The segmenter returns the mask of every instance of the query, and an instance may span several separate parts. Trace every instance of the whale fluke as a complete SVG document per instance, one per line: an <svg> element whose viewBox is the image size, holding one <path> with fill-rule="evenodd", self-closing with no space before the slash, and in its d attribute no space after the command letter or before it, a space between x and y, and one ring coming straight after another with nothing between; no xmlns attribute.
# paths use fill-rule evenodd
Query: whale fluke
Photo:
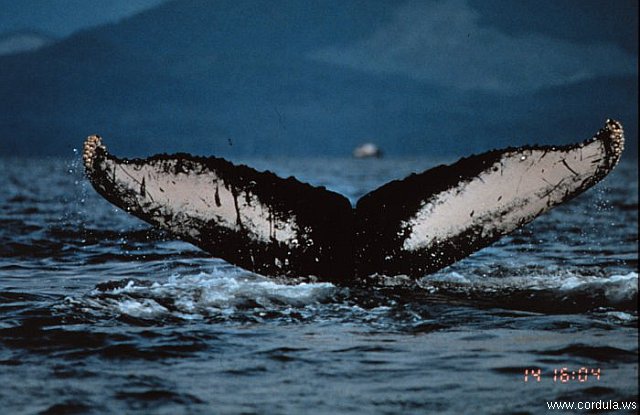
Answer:
<svg viewBox="0 0 640 415"><path fill-rule="evenodd" d="M272 276L315 276L321 279L333 281L351 277L353 267L353 212L349 201L342 195L300 182L294 178L283 179L270 172L259 172L247 166L237 166L223 159L214 157L202 158L186 154L158 155L145 159L120 159L109 154L100 137L95 135L86 139L83 156L86 174L97 192L118 207L191 243L233 264L260 274Z"/></svg>
<svg viewBox="0 0 640 415"><path fill-rule="evenodd" d="M388 183L361 198L356 206L356 261L359 276L377 273L388 275L403 274L418 278L447 266L494 242L552 208L576 196L602 180L619 161L624 145L623 129L619 122L608 119L606 125L593 138L579 144L564 146L531 146L493 151L462 159L451 165L441 165L420 174L414 174L402 180Z"/></svg>
<svg viewBox="0 0 640 415"><path fill-rule="evenodd" d="M270 172L262 172L215 157L196 157L186 154L158 155L145 159L120 159L109 154L100 137L95 135L86 138L83 156L86 174L95 189L110 202L136 216L237 266L268 276L304 277L311 276L338 283L349 283L372 274L422 276L440 269L490 244L555 206L576 196L603 179L619 161L624 145L623 129L619 122L608 119L605 125L592 139L570 146L531 146L498 150L476 155L386 184L362 197L354 209L342 195L289 178L281 178Z"/></svg>

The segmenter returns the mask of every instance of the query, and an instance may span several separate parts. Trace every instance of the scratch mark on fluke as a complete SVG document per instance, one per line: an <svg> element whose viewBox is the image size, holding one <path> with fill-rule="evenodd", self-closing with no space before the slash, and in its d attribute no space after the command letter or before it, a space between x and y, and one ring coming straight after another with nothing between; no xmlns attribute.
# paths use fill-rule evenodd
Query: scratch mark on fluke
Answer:
<svg viewBox="0 0 640 415"><path fill-rule="evenodd" d="M140 186L140 195L143 197L145 197L146 193L145 179L143 176Z"/></svg>
<svg viewBox="0 0 640 415"><path fill-rule="evenodd" d="M236 213L236 224L240 227L242 227L242 223L241 219L240 210L238 203L238 196L236 188L233 186L231 186L231 191L233 199L235 209Z"/></svg>
<svg viewBox="0 0 640 415"><path fill-rule="evenodd" d="M219 186L216 182L215 194L214 195L214 200L217 207L221 207L221 203L219 193Z"/></svg>
<svg viewBox="0 0 640 415"><path fill-rule="evenodd" d="M578 173L569 166L565 159L563 159L562 162L568 170L570 170L574 175L579 176L579 173Z"/></svg>

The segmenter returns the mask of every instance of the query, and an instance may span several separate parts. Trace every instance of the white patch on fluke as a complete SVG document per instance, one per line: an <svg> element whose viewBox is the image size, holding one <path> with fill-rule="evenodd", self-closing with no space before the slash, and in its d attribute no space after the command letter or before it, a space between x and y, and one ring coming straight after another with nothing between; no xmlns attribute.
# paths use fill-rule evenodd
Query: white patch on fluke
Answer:
<svg viewBox="0 0 640 415"><path fill-rule="evenodd" d="M275 240L293 246L297 244L298 228L295 215L290 214L285 218L276 217L270 208L262 203L256 195L243 189L232 190L232 185L226 183L212 171L206 170L187 173L168 174L161 172L156 165L114 164L117 179L131 189L141 188L144 179L144 194L138 196L139 205L147 211L157 210L157 214L154 218L158 224L179 233L184 227L197 233L197 229L191 226L182 226L192 218L206 222L214 221L216 225L238 232L242 230L248 232L253 238L262 242L269 243ZM171 223L165 223L164 217L168 213L172 218Z"/></svg>
<svg viewBox="0 0 640 415"><path fill-rule="evenodd" d="M407 251L416 251L439 242L446 241L472 228L478 228L481 237L487 237L493 234L505 234L532 220L541 213L560 203L584 182L595 175L606 152L602 140L597 140L569 151L537 150L527 150L505 153L497 162L475 177L423 201L421 207L413 217L401 223L401 229L410 231L409 237L404 240L403 249Z"/></svg>

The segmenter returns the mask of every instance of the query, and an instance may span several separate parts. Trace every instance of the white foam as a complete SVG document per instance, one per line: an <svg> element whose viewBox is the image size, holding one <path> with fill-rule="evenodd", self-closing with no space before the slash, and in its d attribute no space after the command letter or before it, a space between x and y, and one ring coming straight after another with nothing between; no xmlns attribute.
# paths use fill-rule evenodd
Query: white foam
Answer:
<svg viewBox="0 0 640 415"><path fill-rule="evenodd" d="M227 269L223 271L203 272L193 275L173 275L163 282L156 282L150 285L133 280L129 281L124 286L105 291L94 290L89 298L85 299L85 303L91 303L92 308L108 308L122 314L143 318L150 318L169 313L180 318L191 319L214 313L233 314L237 307L264 307L284 309L288 307L303 307L317 303L331 296L337 288L329 283L302 283L295 285L281 284L263 277L242 272L234 272ZM169 308L160 304L172 304Z"/></svg>
<svg viewBox="0 0 640 415"><path fill-rule="evenodd" d="M126 314L134 317L143 318L152 318L168 312L166 308L162 306L152 299L147 299L135 300L128 299L114 303L121 314Z"/></svg>
<svg viewBox="0 0 640 415"><path fill-rule="evenodd" d="M456 283L468 283L472 282L468 278L457 272L452 272L444 274L435 274L431 279L432 281L436 281Z"/></svg>
<svg viewBox="0 0 640 415"><path fill-rule="evenodd" d="M616 320L622 321L624 322L628 322L637 320L637 317L625 312L617 311L610 311L606 313L606 315Z"/></svg>

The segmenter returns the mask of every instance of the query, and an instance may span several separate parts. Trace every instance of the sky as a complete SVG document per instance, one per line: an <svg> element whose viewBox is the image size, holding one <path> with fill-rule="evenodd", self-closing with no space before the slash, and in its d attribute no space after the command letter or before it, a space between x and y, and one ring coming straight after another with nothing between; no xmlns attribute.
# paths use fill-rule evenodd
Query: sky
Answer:
<svg viewBox="0 0 640 415"><path fill-rule="evenodd" d="M58 38L66 37L77 30L120 20L143 10L159 4L167 0L0 0L0 35L22 31L35 31Z"/></svg>
<svg viewBox="0 0 640 415"><path fill-rule="evenodd" d="M510 94L528 93L544 88L579 82L603 76L629 75L635 73L637 56L612 42L593 41L587 38L570 40L535 32L512 35L494 26L483 24L482 15L465 0L448 0L435 3L420 1L406 3L398 7L390 22L374 31L370 36L345 46L330 47L316 51L311 56L317 60L372 73L398 74L420 81L463 90Z"/></svg>

